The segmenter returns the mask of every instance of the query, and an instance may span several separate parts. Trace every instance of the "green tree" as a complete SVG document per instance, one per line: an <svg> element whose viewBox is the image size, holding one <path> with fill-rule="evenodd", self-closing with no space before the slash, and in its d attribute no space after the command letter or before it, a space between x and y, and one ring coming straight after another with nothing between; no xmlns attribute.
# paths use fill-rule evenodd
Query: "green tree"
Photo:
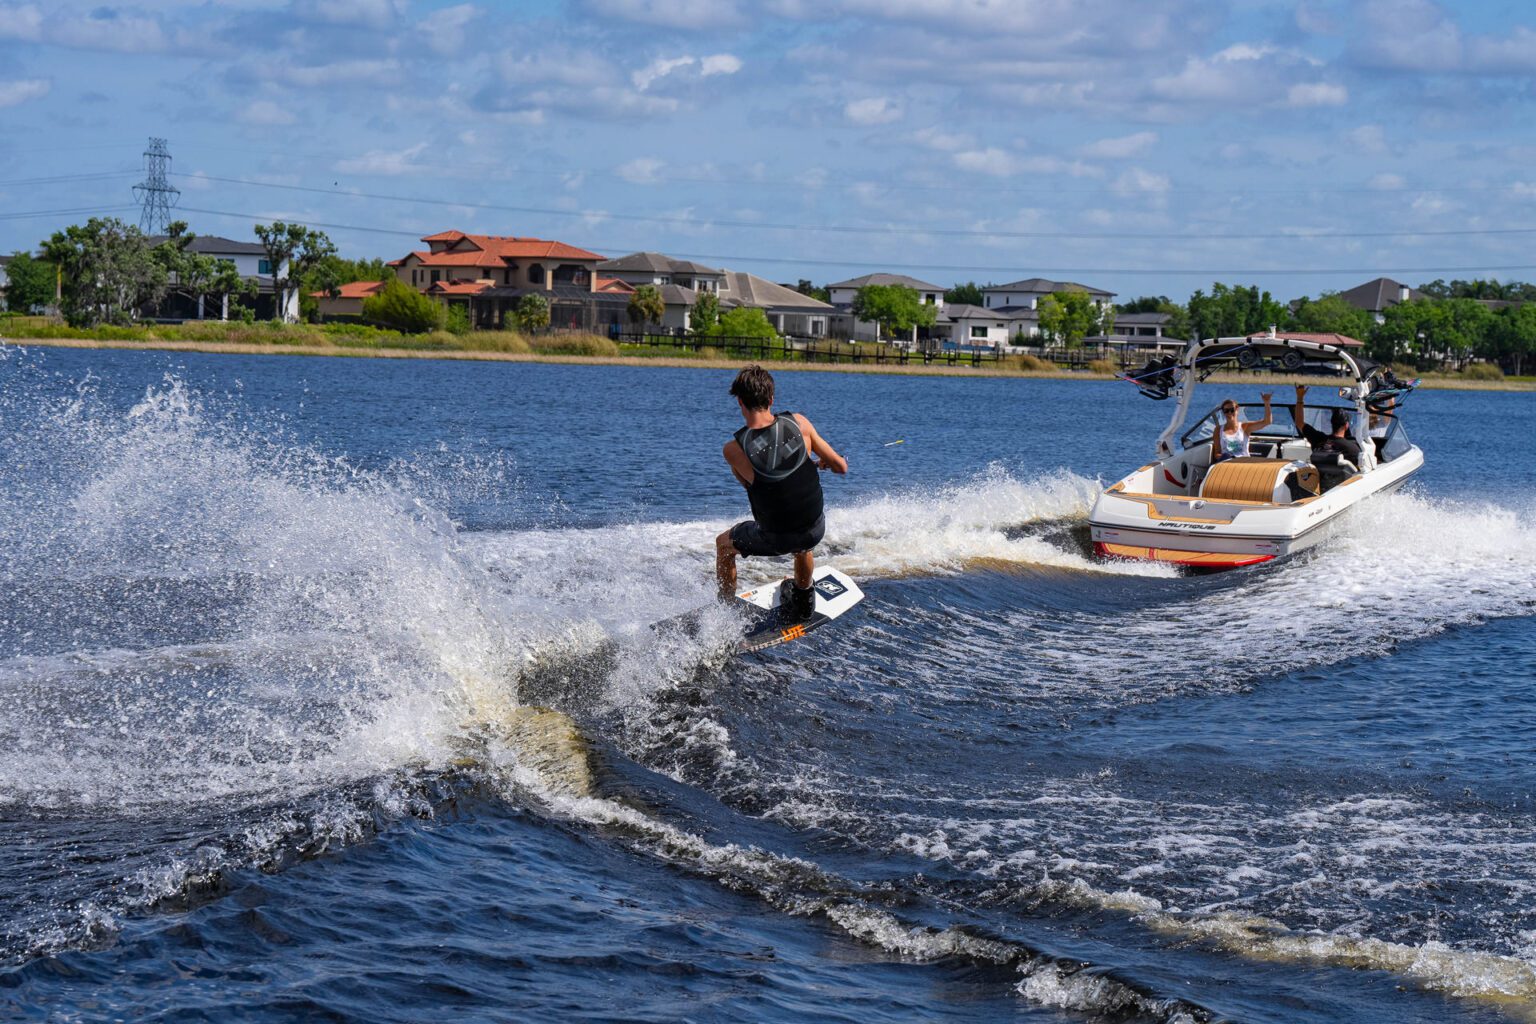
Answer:
<svg viewBox="0 0 1536 1024"><path fill-rule="evenodd" d="M1491 352L1485 353L1497 358L1515 375L1521 375L1529 360L1536 356L1536 303L1528 303L1520 306L1507 308L1501 311L1493 333Z"/></svg>
<svg viewBox="0 0 1536 1024"><path fill-rule="evenodd" d="M453 302L445 304L444 311L444 323L446 330L455 335L467 334L471 328L470 310L467 302Z"/></svg>
<svg viewBox="0 0 1536 1024"><path fill-rule="evenodd" d="M522 330L530 333L548 327L551 318L549 303L542 294L531 292L520 297L515 308L514 319Z"/></svg>
<svg viewBox="0 0 1536 1024"><path fill-rule="evenodd" d="M659 325L665 314L665 303L658 288L653 284L640 285L630 297L627 310L629 318L642 332L647 324L655 323Z"/></svg>
<svg viewBox="0 0 1536 1024"><path fill-rule="evenodd" d="M126 324L132 320L141 306L158 301L167 286L167 271L140 230L115 218L91 218L85 226L73 225L55 234L43 244L44 259L58 267L62 283L61 312L71 326L88 327L101 323Z"/></svg>
<svg viewBox="0 0 1536 1024"><path fill-rule="evenodd" d="M851 310L856 319L874 322L882 327L886 335L905 336L915 327L930 327L936 322L937 312L935 305L923 303L917 291L905 285L866 285L856 291Z"/></svg>
<svg viewBox="0 0 1536 1024"><path fill-rule="evenodd" d="M8 309L14 312L29 313L34 309L47 307L52 303L55 292L56 274L54 266L36 258L30 252L18 251L11 256L5 270L8 281L5 290L5 302Z"/></svg>
<svg viewBox="0 0 1536 1024"><path fill-rule="evenodd" d="M825 287L813 285L809 279L799 279L795 289L799 293L823 302L830 302L829 290Z"/></svg>
<svg viewBox="0 0 1536 1024"><path fill-rule="evenodd" d="M978 306L984 306L984 288L973 281L969 281L962 284L957 284L945 291L944 298L945 304L966 304Z"/></svg>
<svg viewBox="0 0 1536 1024"><path fill-rule="evenodd" d="M720 320L720 307L718 298L713 292L700 292L690 311L689 324L691 332L696 335L707 335Z"/></svg>
<svg viewBox="0 0 1536 1024"><path fill-rule="evenodd" d="M364 299L362 305L362 316L366 321L409 333L425 333L443 328L447 316L442 305L396 279L387 280L379 292Z"/></svg>
<svg viewBox="0 0 1536 1024"><path fill-rule="evenodd" d="M1107 333L1113 327L1113 309L1102 309L1085 291L1067 290L1053 293L1043 298L1038 305L1039 326L1042 333L1051 343L1072 348L1078 347L1086 336Z"/></svg>
<svg viewBox="0 0 1536 1024"><path fill-rule="evenodd" d="M196 237L184 222L178 221L169 225L166 238L152 250L156 260L165 268L167 275L167 294L180 295L193 305L202 300L203 315L207 315L208 299L214 299L218 315L223 316L225 298L253 297L256 290L254 284L243 277L232 261L190 251L189 246Z"/></svg>
<svg viewBox="0 0 1536 1024"><path fill-rule="evenodd" d="M711 336L718 337L776 339L778 335L766 315L760 308L742 306L734 308L721 315L718 322L710 331Z"/></svg>
<svg viewBox="0 0 1536 1024"><path fill-rule="evenodd" d="M287 298L312 274L320 271L326 259L336 254L335 246L324 232L300 224L277 221L270 225L256 224L253 229L266 252L273 282L277 319L287 319ZM329 290L339 286L339 282L327 281L318 290Z"/></svg>
<svg viewBox="0 0 1536 1024"><path fill-rule="evenodd" d="M1374 325L1374 319L1370 313L1349 304L1336 293L1329 292L1314 300L1304 297L1297 301L1287 321L1291 329L1305 332L1338 333L1363 341L1367 338Z"/></svg>
<svg viewBox="0 0 1536 1024"><path fill-rule="evenodd" d="M1279 326L1288 322L1288 310L1266 291L1261 292L1256 286L1231 286L1216 281L1209 296L1198 288L1189 300L1188 309L1191 330L1200 338L1244 336L1260 332L1272 325Z"/></svg>

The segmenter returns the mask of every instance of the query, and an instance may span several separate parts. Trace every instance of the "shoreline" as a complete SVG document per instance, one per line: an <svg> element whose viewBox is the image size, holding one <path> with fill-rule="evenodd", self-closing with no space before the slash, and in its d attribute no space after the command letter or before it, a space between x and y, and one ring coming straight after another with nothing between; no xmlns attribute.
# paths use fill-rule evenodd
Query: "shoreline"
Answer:
<svg viewBox="0 0 1536 1024"><path fill-rule="evenodd" d="M110 340L43 338L0 339L0 345L26 348L31 346L82 349L113 349L236 355L287 355L291 356L408 359L613 366L645 366L723 370L736 370L744 363L743 359L709 359L666 356L598 356L480 351L350 347L329 345L286 345L257 343L160 340ZM1119 379L1111 375L1086 371L1031 371L971 366L769 362L770 371L854 373L991 379L1026 379L1108 381ZM1502 380L1463 380L1453 377L1425 376L1420 387L1427 389L1520 392L1536 392L1536 380L1521 378ZM1205 383L1258 384L1256 377L1231 373L1215 373ZM1294 383L1317 384L1318 377L1276 375L1264 382L1281 386Z"/></svg>

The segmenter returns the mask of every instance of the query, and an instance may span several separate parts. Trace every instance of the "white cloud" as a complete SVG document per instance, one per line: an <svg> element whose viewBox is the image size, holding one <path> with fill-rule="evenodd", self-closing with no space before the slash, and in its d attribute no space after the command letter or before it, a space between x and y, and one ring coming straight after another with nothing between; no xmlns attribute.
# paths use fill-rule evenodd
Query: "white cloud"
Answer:
<svg viewBox="0 0 1536 1024"><path fill-rule="evenodd" d="M415 26L421 35L429 48L440 55L450 56L460 51L466 43L466 30L469 24L478 15L479 11L472 3L464 3L433 11Z"/></svg>
<svg viewBox="0 0 1536 1024"><path fill-rule="evenodd" d="M28 5L0 7L0 37L28 41L36 41L41 38L43 21L41 11L34 5Z"/></svg>
<svg viewBox="0 0 1536 1024"><path fill-rule="evenodd" d="M397 151L379 150L370 151L359 157L342 160L334 163L334 169L340 173L388 176L394 176L425 173L429 168L414 162L428 147L428 142L422 142L406 149Z"/></svg>
<svg viewBox="0 0 1536 1024"><path fill-rule="evenodd" d="M1467 46L1468 70L1480 73L1504 73L1527 74L1536 72L1536 32L1529 27L1516 25L1505 33L1497 36L1483 36L1470 39Z"/></svg>
<svg viewBox="0 0 1536 1024"><path fill-rule="evenodd" d="M295 0L290 9L291 15L311 21L368 28L387 28L406 11L404 0Z"/></svg>
<svg viewBox="0 0 1536 1024"><path fill-rule="evenodd" d="M1096 158L1121 159L1130 157L1146 150L1158 141L1157 132L1143 131L1120 137L1101 139L1084 147L1082 151L1084 156Z"/></svg>
<svg viewBox="0 0 1536 1024"><path fill-rule="evenodd" d="M1459 27L1430 0L1368 0L1362 6L1362 25L1356 31L1359 52L1369 64L1418 72L1452 70L1462 62L1462 40Z"/></svg>
<svg viewBox="0 0 1536 1024"><path fill-rule="evenodd" d="M740 71L743 66L742 60L734 55L727 53L722 53L702 57L700 64L700 73L703 78L719 74L734 74Z"/></svg>
<svg viewBox="0 0 1536 1024"><path fill-rule="evenodd" d="M883 96L866 98L847 103L844 108L844 115L851 122L862 125L873 125L891 123L901 118L902 110L888 98Z"/></svg>
<svg viewBox="0 0 1536 1024"><path fill-rule="evenodd" d="M953 154L953 162L959 169L997 176L1007 176L1017 173L1022 168L1016 157L996 147L989 147L984 149L963 151Z"/></svg>
<svg viewBox="0 0 1536 1024"><path fill-rule="evenodd" d="M1167 176L1155 173L1138 167L1128 169L1118 176L1113 184L1114 191L1122 195L1167 193L1171 188L1171 182Z"/></svg>
<svg viewBox="0 0 1536 1024"><path fill-rule="evenodd" d="M270 100L256 100L241 109L236 116L239 121L248 124L262 126L277 126L294 124L297 119L291 111Z"/></svg>
<svg viewBox="0 0 1536 1024"><path fill-rule="evenodd" d="M1345 86L1329 83L1298 83L1292 85L1287 94L1287 105L1296 107L1341 106L1348 101L1348 90Z"/></svg>
<svg viewBox="0 0 1536 1024"><path fill-rule="evenodd" d="M585 0L584 6L596 15L679 29L708 31L742 24L744 19L735 0Z"/></svg>
<svg viewBox="0 0 1536 1024"><path fill-rule="evenodd" d="M0 108L15 106L42 97L50 91L51 86L49 80L39 79L22 79L24 80L0 81Z"/></svg>
<svg viewBox="0 0 1536 1024"><path fill-rule="evenodd" d="M1357 127L1348 133L1347 138L1362 152L1368 154L1378 154L1386 152L1387 148L1384 129L1379 125L1370 124Z"/></svg>
<svg viewBox="0 0 1536 1024"><path fill-rule="evenodd" d="M1396 191L1404 189L1407 183L1402 176L1394 173L1380 173L1370 178L1367 182L1367 187L1374 190L1387 191Z"/></svg>
<svg viewBox="0 0 1536 1024"><path fill-rule="evenodd" d="M655 158L645 157L638 157L618 166L615 171L623 180L636 184L655 184L661 180L658 175L659 171L666 166L664 161Z"/></svg>
<svg viewBox="0 0 1536 1024"><path fill-rule="evenodd" d="M675 70L695 64L697 59L689 55L677 58L658 58L644 68L632 73L631 80L637 89L644 91L656 80L671 74Z"/></svg>
<svg viewBox="0 0 1536 1024"><path fill-rule="evenodd" d="M943 152L951 152L967 148L973 144L972 137L964 133L945 131L936 126L930 126L914 132L912 138L921 144Z"/></svg>

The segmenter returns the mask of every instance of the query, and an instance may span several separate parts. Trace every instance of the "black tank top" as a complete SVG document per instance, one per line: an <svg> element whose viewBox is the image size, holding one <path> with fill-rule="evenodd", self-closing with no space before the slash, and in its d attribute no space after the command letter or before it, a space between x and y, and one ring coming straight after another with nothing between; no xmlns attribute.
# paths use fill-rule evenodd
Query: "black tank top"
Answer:
<svg viewBox="0 0 1536 1024"><path fill-rule="evenodd" d="M752 464L755 476L747 491L754 518L765 531L772 533L797 533L810 529L823 514L823 495L817 468L809 456L802 432L791 413L779 413L770 426L755 429L743 426L734 436Z"/></svg>

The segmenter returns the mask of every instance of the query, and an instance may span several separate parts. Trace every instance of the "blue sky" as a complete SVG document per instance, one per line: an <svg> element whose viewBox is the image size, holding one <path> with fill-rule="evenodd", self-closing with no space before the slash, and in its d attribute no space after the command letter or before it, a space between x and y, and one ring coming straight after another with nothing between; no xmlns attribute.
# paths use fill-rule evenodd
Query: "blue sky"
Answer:
<svg viewBox="0 0 1536 1024"><path fill-rule="evenodd" d="M612 255L648 248L780 279L824 282L876 270L898 270L940 284L1040 276L1077 280L1128 296L1163 293L1180 300L1213 280L1259 284L1283 298L1348 287L1382 272L1414 284L1442 276L1536 279L1536 10L1515 2L1142 0L576 0L441 2L437 0L179 0L134 4L0 0L0 251L30 246L62 225L100 211L137 219L131 193L147 136L168 138L185 217L199 233L248 238L255 218L323 223L346 255L397 257L416 235L447 228L556 238Z"/></svg>

